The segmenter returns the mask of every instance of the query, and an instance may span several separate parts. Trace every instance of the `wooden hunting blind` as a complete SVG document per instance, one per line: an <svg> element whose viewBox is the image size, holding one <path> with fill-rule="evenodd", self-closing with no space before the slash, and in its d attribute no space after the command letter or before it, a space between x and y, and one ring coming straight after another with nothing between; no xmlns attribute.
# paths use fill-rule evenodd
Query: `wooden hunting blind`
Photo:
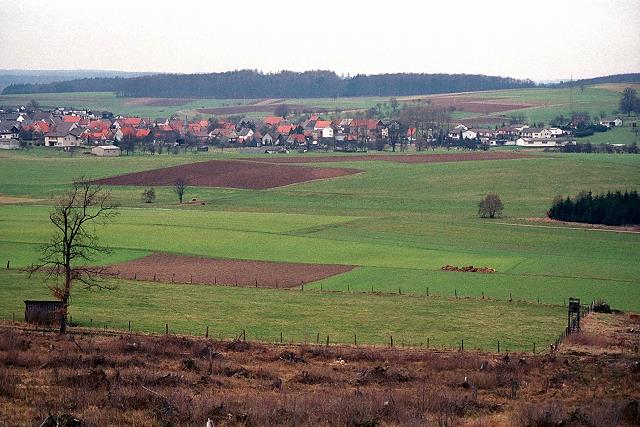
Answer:
<svg viewBox="0 0 640 427"><path fill-rule="evenodd" d="M25 300L25 321L30 323L45 324L51 324L60 320L63 309L63 304L59 301L47 301Z"/></svg>
<svg viewBox="0 0 640 427"><path fill-rule="evenodd" d="M580 326L581 312L580 299L576 298L569 298L568 313L568 318L567 333L580 332Z"/></svg>

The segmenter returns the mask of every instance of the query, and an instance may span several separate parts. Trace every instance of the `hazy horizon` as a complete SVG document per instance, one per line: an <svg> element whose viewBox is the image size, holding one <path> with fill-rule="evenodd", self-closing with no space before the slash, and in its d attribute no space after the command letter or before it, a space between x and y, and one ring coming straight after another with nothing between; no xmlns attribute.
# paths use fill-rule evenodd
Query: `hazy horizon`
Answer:
<svg viewBox="0 0 640 427"><path fill-rule="evenodd" d="M396 9L332 0L312 7L290 0L272 4L237 1L232 4L200 3L187 0L177 5L167 2L128 2L113 0L107 5L89 5L77 0L60 1L54 9L34 0L15 2L0 0L6 13L0 16L0 69L16 70L71 71L110 71L156 73L204 73L251 69L269 73L281 71L331 70L340 75L397 73L420 73L481 74L533 80L537 82L587 78L640 71L640 2L633 0L608 1L598 0L556 2L545 0L526 5L500 0L482 2L455 0L435 4L398 1Z"/></svg>

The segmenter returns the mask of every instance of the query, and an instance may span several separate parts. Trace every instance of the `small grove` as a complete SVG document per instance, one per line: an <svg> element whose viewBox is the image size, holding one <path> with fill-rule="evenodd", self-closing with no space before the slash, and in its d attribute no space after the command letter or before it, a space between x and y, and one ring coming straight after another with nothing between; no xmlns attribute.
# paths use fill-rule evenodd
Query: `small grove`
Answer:
<svg viewBox="0 0 640 427"><path fill-rule="evenodd" d="M640 224L640 199L636 190L630 192L626 191L623 193L619 191L594 195L590 192L582 192L572 199L568 197L564 199L560 197L556 198L547 214L549 218L563 221L578 222L594 224L602 224L616 226L636 224Z"/></svg>

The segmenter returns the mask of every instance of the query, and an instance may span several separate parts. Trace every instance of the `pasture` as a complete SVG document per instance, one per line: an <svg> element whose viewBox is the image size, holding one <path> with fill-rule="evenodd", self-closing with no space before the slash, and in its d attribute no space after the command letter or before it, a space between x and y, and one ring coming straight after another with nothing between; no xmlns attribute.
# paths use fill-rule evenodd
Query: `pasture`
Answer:
<svg viewBox="0 0 640 427"><path fill-rule="evenodd" d="M98 229L103 242L115 250L93 261L97 264L114 264L133 260L158 252L225 259L356 266L354 270L288 290L119 280L115 291L87 291L78 287L72 306L74 321L122 329L130 319L138 330L160 332L167 321L175 333L202 334L206 326L228 338L245 328L252 338L273 342L282 330L289 341L302 342L319 332L337 342L352 343L354 333L362 343L383 344L390 335L419 346L428 336L449 348L468 336L470 348L492 349L496 339L510 343L511 349L529 349L532 342L550 342L562 329L565 319L563 304L568 297L579 297L586 302L603 298L617 309L640 312L640 234L541 225L528 220L543 217L555 194L572 195L581 190L639 189L640 158L631 155L537 154L526 158L440 163L402 163L375 159L314 163L304 163L308 167L360 169L363 173L263 190L230 188L188 187L185 198L203 200L207 204L179 205L171 187L156 187L157 199L152 205L141 202L141 186L108 186L121 208L116 220ZM18 270L38 260L38 247L53 233L47 215L55 196L60 194L76 175L100 178L207 160L241 157L236 152L153 156L137 155L106 159L35 150L3 153L0 159L0 195L21 198L25 202L0 205L0 262L11 261L11 269L0 270L0 319L21 313L23 299L47 297L47 291L39 276L30 279ZM490 190L499 193L505 205L505 217L494 220L477 219L477 201ZM495 267L495 274L444 272L439 269L446 264Z"/></svg>

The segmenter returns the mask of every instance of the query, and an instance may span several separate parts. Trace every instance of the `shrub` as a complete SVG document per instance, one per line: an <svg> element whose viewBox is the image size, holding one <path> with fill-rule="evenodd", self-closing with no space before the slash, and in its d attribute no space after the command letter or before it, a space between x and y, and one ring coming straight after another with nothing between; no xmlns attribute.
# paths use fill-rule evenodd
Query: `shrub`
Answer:
<svg viewBox="0 0 640 427"><path fill-rule="evenodd" d="M155 200L156 196L154 188L150 187L144 190L142 194L142 199L144 203L153 203Z"/></svg>

